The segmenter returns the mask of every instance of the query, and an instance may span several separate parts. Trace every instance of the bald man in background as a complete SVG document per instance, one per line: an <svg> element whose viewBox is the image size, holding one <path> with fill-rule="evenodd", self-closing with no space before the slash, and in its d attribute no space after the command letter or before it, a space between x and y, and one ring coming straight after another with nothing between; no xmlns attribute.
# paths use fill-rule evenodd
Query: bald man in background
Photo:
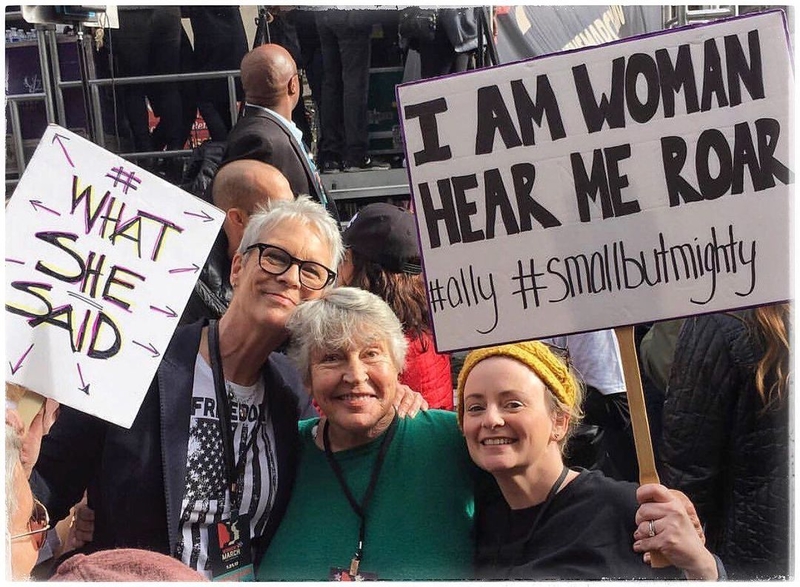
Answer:
<svg viewBox="0 0 800 587"><path fill-rule="evenodd" d="M245 94L245 107L242 115L228 136L226 149L223 158L223 164L234 160L253 159L267 163L279 169L287 178L295 195L306 194L322 203L338 221L338 215L334 203L326 195L314 163L303 142L302 132L291 119L293 110L301 97L301 83L295 62L287 50L278 44L266 44L255 48L244 56L241 63L241 79Z"/></svg>
<svg viewBox="0 0 800 587"><path fill-rule="evenodd" d="M223 164L217 173L212 186L213 204L225 212L225 218L222 229L214 245L181 317L180 324L188 324L202 318L219 318L226 309L232 293L229 277L232 259L239 245L249 217L256 209L271 200L288 200L294 198L294 194L286 177L274 166L256 160L245 159Z"/></svg>

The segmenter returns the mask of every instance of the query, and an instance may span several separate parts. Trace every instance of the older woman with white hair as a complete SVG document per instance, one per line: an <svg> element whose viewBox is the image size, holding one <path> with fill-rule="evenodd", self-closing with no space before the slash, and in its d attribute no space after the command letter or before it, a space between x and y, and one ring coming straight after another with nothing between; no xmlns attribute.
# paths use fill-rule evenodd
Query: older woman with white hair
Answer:
<svg viewBox="0 0 800 587"><path fill-rule="evenodd" d="M291 340L289 354L297 365L306 386L325 416L300 422L301 451L297 478L286 516L258 568L257 580L355 580L373 578L384 580L463 579L472 577L473 542L471 537L474 485L478 471L470 462L452 412L431 409L412 418L398 419L393 404L407 348L402 326L390 308L380 297L359 288L339 287L299 306L287 324Z"/></svg>

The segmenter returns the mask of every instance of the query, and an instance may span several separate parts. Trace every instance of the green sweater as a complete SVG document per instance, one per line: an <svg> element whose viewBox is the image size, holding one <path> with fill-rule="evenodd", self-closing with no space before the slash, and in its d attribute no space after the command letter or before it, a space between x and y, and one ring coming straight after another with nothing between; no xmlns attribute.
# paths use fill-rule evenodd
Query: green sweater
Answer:
<svg viewBox="0 0 800 587"><path fill-rule="evenodd" d="M449 580L468 579L473 576L473 536L474 486L478 469L472 464L453 412L430 410L411 418L400 419L395 437L389 448L367 515L364 555L360 567L361 572L376 573L381 580ZM359 519L350 506L322 450L313 443L312 430L319 419L300 421L301 453L297 478L286 514L257 571L257 580L327 581L332 567L348 568L357 546ZM334 454L356 499L360 501L366 488L382 440L383 435L366 445Z"/></svg>

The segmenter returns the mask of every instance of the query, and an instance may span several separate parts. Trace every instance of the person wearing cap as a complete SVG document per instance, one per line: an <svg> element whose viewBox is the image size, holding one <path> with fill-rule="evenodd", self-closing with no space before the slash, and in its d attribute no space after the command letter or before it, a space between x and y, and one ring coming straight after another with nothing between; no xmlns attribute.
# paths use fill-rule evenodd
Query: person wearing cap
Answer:
<svg viewBox="0 0 800 587"><path fill-rule="evenodd" d="M649 551L660 551L670 564L682 570L687 579L717 580L725 575L719 559L707 550L689 499L658 484L643 485L606 478L601 471L568 468L564 463L564 447L581 416L580 408L583 390L571 369L545 343L530 341L475 350L468 354L458 378L457 414L472 461L493 476L502 495L481 498L476 509L476 565L478 579L570 580L667 578L645 563L650 560Z"/></svg>
<svg viewBox="0 0 800 587"><path fill-rule="evenodd" d="M421 272L419 239L413 213L388 203L373 203L364 207L356 213L343 233L343 239L346 249L345 256L339 268L339 284L359 287L377 295L386 301L401 321L408 344L408 351L405 364L399 380L421 394L432 408L452 410L454 406L450 354L437 353L433 342L426 291Z"/></svg>

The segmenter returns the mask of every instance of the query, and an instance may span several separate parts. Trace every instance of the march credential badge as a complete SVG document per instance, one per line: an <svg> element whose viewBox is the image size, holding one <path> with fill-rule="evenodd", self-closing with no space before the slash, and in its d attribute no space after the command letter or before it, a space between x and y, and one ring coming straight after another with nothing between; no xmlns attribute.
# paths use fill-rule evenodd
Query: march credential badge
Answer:
<svg viewBox="0 0 800 587"><path fill-rule="evenodd" d="M250 527L249 516L232 512L231 519L215 523L209 530L209 558L214 581L255 581L254 569L251 558Z"/></svg>

